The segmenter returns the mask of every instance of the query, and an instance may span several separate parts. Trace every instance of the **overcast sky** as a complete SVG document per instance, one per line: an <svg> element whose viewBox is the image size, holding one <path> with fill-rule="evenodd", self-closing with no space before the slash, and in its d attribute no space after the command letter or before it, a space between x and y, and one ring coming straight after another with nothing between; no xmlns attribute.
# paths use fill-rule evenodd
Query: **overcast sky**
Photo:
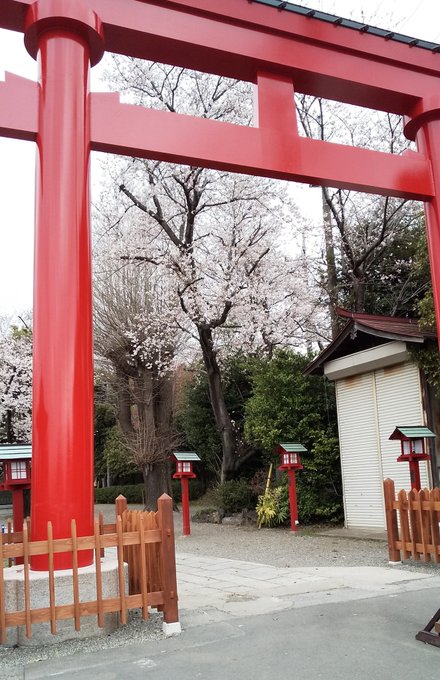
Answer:
<svg viewBox="0 0 440 680"><path fill-rule="evenodd" d="M35 153L33 144L0 138L0 314L21 313L32 306L32 283L34 184ZM435 42L440 42L440 0L311 0L307 2L296 0L297 4L372 23L377 26ZM7 71L36 80L36 64L26 53L21 35L0 30L0 79L4 77L3 72ZM316 215L319 204L316 191L304 189L298 192L298 199L303 210L310 216Z"/></svg>

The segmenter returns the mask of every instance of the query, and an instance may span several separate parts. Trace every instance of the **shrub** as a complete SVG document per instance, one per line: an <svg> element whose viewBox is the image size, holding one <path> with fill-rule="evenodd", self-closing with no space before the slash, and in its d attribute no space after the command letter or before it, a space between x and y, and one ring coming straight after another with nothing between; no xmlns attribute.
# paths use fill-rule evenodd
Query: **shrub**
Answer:
<svg viewBox="0 0 440 680"><path fill-rule="evenodd" d="M259 496L256 508L258 523L258 527L264 526L273 527L284 523L288 518L290 513L288 489L287 485L282 485L268 490L266 493Z"/></svg>
<svg viewBox="0 0 440 680"><path fill-rule="evenodd" d="M269 454L280 441L301 442L307 450L301 458L304 469L297 477L298 508L300 521L338 521L342 513L342 486L336 422L336 407L334 387L321 377L304 375L303 371L310 358L290 351L276 351L272 359L255 366L252 376L253 392L246 404L245 432L247 441L254 445L260 445ZM254 487L261 487L262 475L254 480Z"/></svg>
<svg viewBox="0 0 440 680"><path fill-rule="evenodd" d="M216 502L219 508L223 510L226 514L231 514L255 507L255 502L253 499L251 490L246 480L241 479L239 480L233 480L225 482L216 488L215 497Z"/></svg>
<svg viewBox="0 0 440 680"><path fill-rule="evenodd" d="M191 519L196 522L209 523L219 523L219 514L217 509L213 507L208 507L201 509L197 510L194 514L191 515Z"/></svg>
<svg viewBox="0 0 440 680"><path fill-rule="evenodd" d="M143 484L138 484L132 485L113 486L101 488L95 488L95 503L110 504L114 503L116 498L121 494L126 497L128 503L144 503L144 495L145 493Z"/></svg>
<svg viewBox="0 0 440 680"><path fill-rule="evenodd" d="M305 456L304 461L304 470L297 475L297 486L298 510L300 522L339 522L343 517L343 510L340 467L335 466L339 461L339 447L337 438L320 434L315 437L311 452L311 457Z"/></svg>
<svg viewBox="0 0 440 680"><path fill-rule="evenodd" d="M250 488L253 495L257 497L263 494L266 488L268 473L266 468L261 468L255 472L249 483Z"/></svg>

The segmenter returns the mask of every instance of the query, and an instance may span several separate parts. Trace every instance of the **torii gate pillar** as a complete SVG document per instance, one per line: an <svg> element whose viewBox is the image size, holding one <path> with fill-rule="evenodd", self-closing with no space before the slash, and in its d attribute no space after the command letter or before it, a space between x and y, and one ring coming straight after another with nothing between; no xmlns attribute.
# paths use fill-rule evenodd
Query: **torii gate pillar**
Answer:
<svg viewBox="0 0 440 680"><path fill-rule="evenodd" d="M426 157L430 159L432 176L434 185L437 189L436 193L429 202L425 202L426 232L430 262L432 287L438 333L438 342L440 347L440 234L440 201L438 193L440 186L440 98L437 94L430 98L420 101L406 118L406 123L404 127L405 136L412 141L416 141L418 150Z"/></svg>
<svg viewBox="0 0 440 680"><path fill-rule="evenodd" d="M90 126L88 102L90 64L98 62L104 52L100 23L97 15L77 0L39 0L28 9L25 26L25 45L31 55L39 61L40 96L39 100L37 146L33 340L34 344L33 387L33 447L34 461L31 515L31 540L47 540L47 520L52 522L55 538L70 536L71 520L75 518L78 535L91 535L93 531L93 364L89 182ZM55 569L71 568L71 554L55 554ZM34 556L31 567L38 570L47 570L47 556ZM79 567L93 562L93 551L81 551L79 555Z"/></svg>

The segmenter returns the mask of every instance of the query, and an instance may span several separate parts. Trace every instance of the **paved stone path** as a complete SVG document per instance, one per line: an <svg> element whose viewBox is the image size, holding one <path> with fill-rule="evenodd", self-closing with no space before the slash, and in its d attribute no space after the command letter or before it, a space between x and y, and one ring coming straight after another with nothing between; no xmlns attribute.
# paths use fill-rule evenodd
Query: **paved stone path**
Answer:
<svg viewBox="0 0 440 680"><path fill-rule="evenodd" d="M294 608L364 599L436 587L440 587L440 575L411 572L394 567L360 567L282 568L256 563L202 556L186 553L177 553L177 569L179 600L182 627L214 623L231 617L240 617L264 614L289 608Z"/></svg>

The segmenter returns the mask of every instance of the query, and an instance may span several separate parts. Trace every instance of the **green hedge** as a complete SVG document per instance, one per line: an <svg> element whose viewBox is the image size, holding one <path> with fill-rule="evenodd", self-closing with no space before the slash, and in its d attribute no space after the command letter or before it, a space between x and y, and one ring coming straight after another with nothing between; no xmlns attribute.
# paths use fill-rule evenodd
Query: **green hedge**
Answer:
<svg viewBox="0 0 440 680"><path fill-rule="evenodd" d="M126 497L128 503L144 503L144 495L145 493L143 484L125 485L100 488L95 488L95 503L107 504L113 504L117 496L121 494ZM202 480L197 479L189 480L189 494L190 500L195 500L202 496L205 490ZM181 485L180 480L172 480L172 492L174 501L181 502Z"/></svg>
<svg viewBox="0 0 440 680"><path fill-rule="evenodd" d="M128 503L144 503L144 484L138 484L136 485L129 485L113 486L102 488L95 488L95 503L108 504L114 503L116 498L121 494L126 497Z"/></svg>
<svg viewBox="0 0 440 680"><path fill-rule="evenodd" d="M12 495L10 491L0 491L0 505L11 505L12 503Z"/></svg>

